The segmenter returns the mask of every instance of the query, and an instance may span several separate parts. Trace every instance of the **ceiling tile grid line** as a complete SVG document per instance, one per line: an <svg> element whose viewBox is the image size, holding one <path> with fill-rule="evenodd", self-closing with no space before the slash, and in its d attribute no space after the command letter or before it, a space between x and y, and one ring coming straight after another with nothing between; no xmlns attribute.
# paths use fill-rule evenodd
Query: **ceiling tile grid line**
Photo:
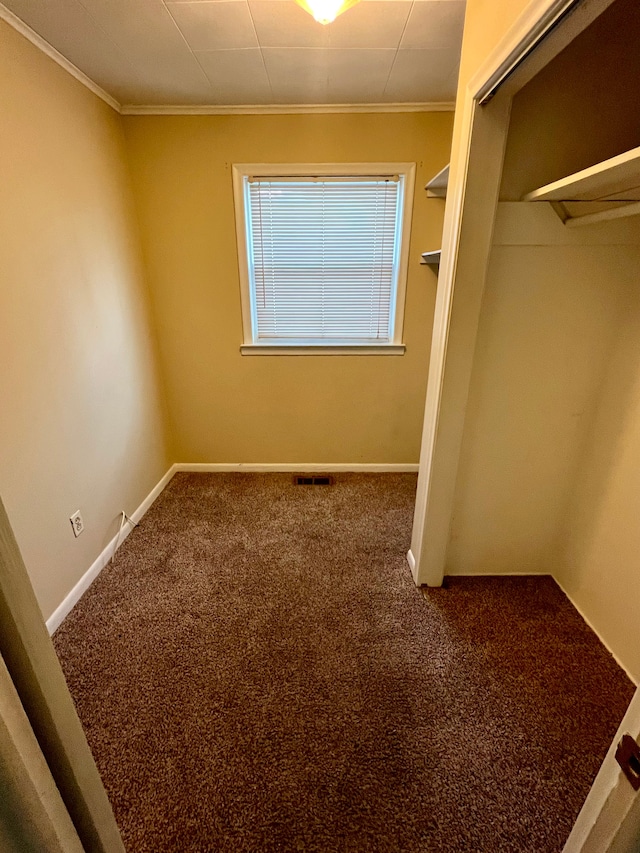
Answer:
<svg viewBox="0 0 640 853"><path fill-rule="evenodd" d="M397 58L408 24L415 3L412 1L411 8L408 14L399 40L397 49L390 67L388 76L384 86L383 95L386 93Z"/></svg>
<svg viewBox="0 0 640 853"><path fill-rule="evenodd" d="M272 101L275 100L274 95L273 88L261 44L260 47L260 55L265 74L268 82ZM260 43L253 13L250 2L248 4L248 8L257 42Z"/></svg>
<svg viewBox="0 0 640 853"><path fill-rule="evenodd" d="M200 50L243 48L258 47L258 38L251 20L248 4L245 0L238 2L218 2L218 0L207 0L203 2L175 3L170 0L163 0L191 49L195 51Z"/></svg>
<svg viewBox="0 0 640 853"><path fill-rule="evenodd" d="M75 0L84 10L87 16L102 33L105 39L109 42L113 49L122 59L127 65L131 66L129 58L124 54L123 54L118 45L109 35L100 23L90 11L82 0Z"/></svg>
<svg viewBox="0 0 640 853"><path fill-rule="evenodd" d="M186 47L192 55L200 70L206 82L210 87L210 82L195 53L192 49L191 46L180 28L173 15L169 6L166 2L166 0L161 0L176 29L180 35Z"/></svg>
<svg viewBox="0 0 640 853"><path fill-rule="evenodd" d="M134 65L135 73L128 80L120 81L114 92L121 101L148 99L152 102L165 101L170 98L191 103L211 98L210 86L180 30L176 25L162 0L81 0ZM48 5L64 7L68 0L48 0ZM10 0L21 4L37 2L37 0ZM83 41L81 33L78 38L78 49L82 46ZM100 53L100 45L95 46L96 53ZM112 68L112 73L117 74L117 70Z"/></svg>

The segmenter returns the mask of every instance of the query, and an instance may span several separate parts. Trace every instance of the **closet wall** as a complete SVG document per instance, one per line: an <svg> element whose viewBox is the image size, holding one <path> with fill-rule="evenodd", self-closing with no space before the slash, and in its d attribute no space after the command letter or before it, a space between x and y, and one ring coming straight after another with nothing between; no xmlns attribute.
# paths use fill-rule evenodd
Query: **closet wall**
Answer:
<svg viewBox="0 0 640 853"><path fill-rule="evenodd" d="M634 631L625 618L623 603L640 595L637 524L632 521L640 505L640 441L640 366L638 340L640 245L640 217L573 229L565 228L548 203L515 202L531 189L640 144L640 122L632 104L640 74L640 65L634 46L640 36L632 2L619 0L514 99L496 229L479 330L457 486L448 562L449 574L535 572L552 573L634 677L640 677L640 657Z"/></svg>
<svg viewBox="0 0 640 853"><path fill-rule="evenodd" d="M640 253L637 228L624 224L589 229L590 234L565 228L547 204L506 203L500 205L476 349L458 479L448 566L448 573L555 572L555 542L588 436L619 325L633 298Z"/></svg>

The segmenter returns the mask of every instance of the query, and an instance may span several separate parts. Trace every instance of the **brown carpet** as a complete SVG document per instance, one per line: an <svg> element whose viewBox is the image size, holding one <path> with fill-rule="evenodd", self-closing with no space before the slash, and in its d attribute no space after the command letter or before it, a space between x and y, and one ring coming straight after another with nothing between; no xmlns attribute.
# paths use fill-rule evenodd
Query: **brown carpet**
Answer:
<svg viewBox="0 0 640 853"><path fill-rule="evenodd" d="M424 596L413 585L405 560L410 534L415 481L414 475L337 475L335 486L295 487L288 475L232 474L178 474L56 634L55 643L129 853L266 853L285 851L412 853L416 851L559 852L633 692L631 684L550 578L456 579Z"/></svg>

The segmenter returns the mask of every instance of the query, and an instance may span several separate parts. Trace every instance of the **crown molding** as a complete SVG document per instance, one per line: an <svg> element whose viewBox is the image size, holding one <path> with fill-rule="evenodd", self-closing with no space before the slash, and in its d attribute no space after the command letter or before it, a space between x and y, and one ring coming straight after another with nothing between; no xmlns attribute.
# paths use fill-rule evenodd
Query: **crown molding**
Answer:
<svg viewBox="0 0 640 853"><path fill-rule="evenodd" d="M93 81L23 21L0 2L0 18L66 71L79 82L119 113L121 109L119 102Z"/></svg>
<svg viewBox="0 0 640 853"><path fill-rule="evenodd" d="M144 116L155 115L266 115L305 114L372 113L449 112L455 109L455 102L443 103L402 103L348 104L238 105L123 105L119 111L124 115Z"/></svg>

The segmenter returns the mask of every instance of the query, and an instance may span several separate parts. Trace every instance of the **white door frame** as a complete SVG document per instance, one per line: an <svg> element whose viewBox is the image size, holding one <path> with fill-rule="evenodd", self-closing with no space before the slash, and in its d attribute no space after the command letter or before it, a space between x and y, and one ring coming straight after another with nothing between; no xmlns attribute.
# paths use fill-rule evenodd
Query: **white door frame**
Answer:
<svg viewBox="0 0 640 853"><path fill-rule="evenodd" d="M477 332L491 246L511 104L514 95L614 1L606 0L534 0L462 91L458 92L436 302L412 540L407 557L416 585L441 586L444 577L456 481ZM493 101L481 107L498 83L507 77Z"/></svg>
<svg viewBox="0 0 640 853"><path fill-rule="evenodd" d="M112 809L82 727L1 499L0 500L0 654L26 717L23 723L34 733L30 746L27 735L19 736L17 725L5 729L7 754L22 755L27 764L23 769L16 758L16 771L35 779L38 773L41 783L29 794L29 785L15 778L19 797L16 807L26 823L37 813L41 813L40 826L53 838L54 826L47 827L45 817L53 814L54 804L46 789L46 776L38 766L34 745L36 741L83 849L92 853L124 853L124 848ZM62 838L69 837L69 827L62 824L61 807L56 812L57 825ZM74 849L69 841L69 853Z"/></svg>
<svg viewBox="0 0 640 853"><path fill-rule="evenodd" d="M636 740L640 735L640 688L634 695L568 839L562 853L628 853L632 850L637 852L640 833L640 792L636 792L622 773L615 759L616 746L624 733L630 733Z"/></svg>
<svg viewBox="0 0 640 853"><path fill-rule="evenodd" d="M3 801L0 807L0 849L10 851L42 850L48 853L83 853L83 847L44 757L4 661L0 655L0 785Z"/></svg>

